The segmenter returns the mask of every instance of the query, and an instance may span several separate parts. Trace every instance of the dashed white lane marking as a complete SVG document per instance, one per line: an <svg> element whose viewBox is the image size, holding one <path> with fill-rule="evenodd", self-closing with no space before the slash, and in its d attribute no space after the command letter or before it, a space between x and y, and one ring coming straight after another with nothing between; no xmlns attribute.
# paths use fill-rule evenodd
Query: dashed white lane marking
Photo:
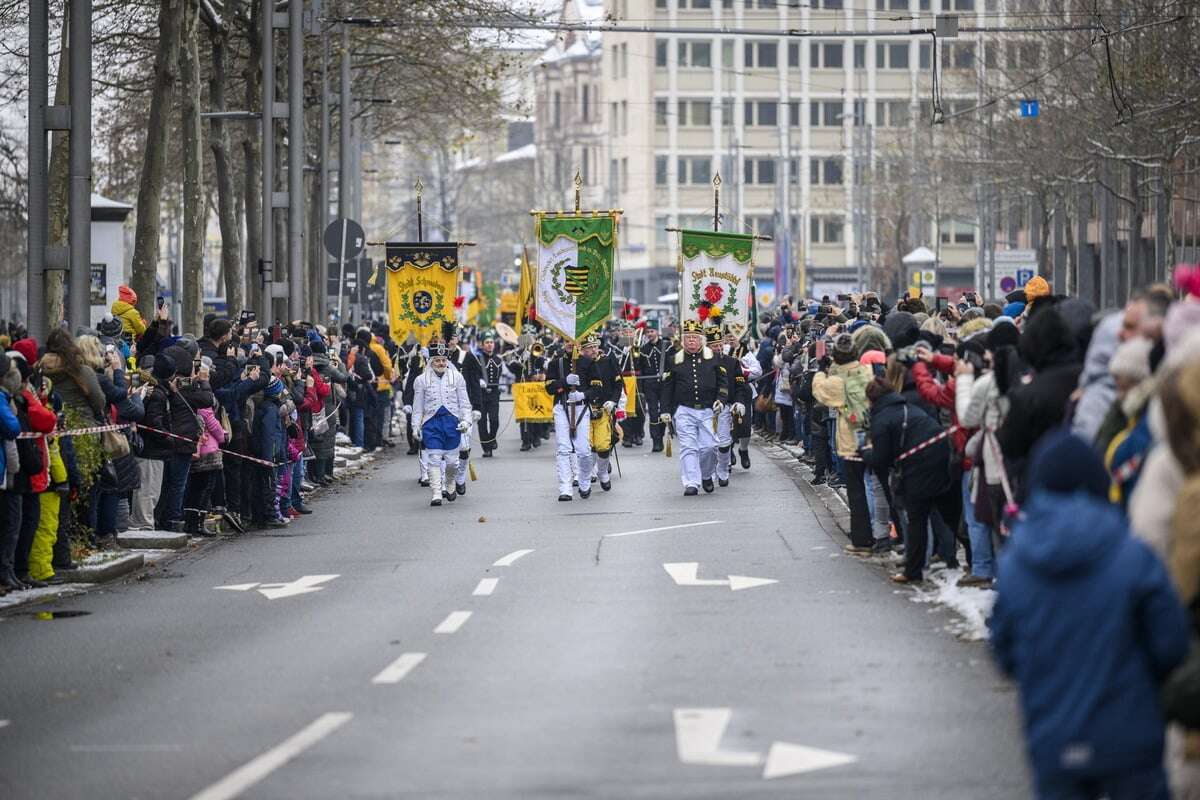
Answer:
<svg viewBox="0 0 1200 800"><path fill-rule="evenodd" d="M391 664L372 679L372 684L394 684L399 682L426 658L427 653L415 653L409 652L401 655Z"/></svg>
<svg viewBox="0 0 1200 800"><path fill-rule="evenodd" d="M303 729L275 747L261 754L237 769L221 780L193 796L190 800L230 800L237 797L279 768L338 729L354 716L349 712L329 712L319 717Z"/></svg>
<svg viewBox="0 0 1200 800"><path fill-rule="evenodd" d="M724 520L712 520L706 521L643 529L612 534L608 534L603 538L616 538L641 534L703 526L719 524L723 524Z"/></svg>
<svg viewBox="0 0 1200 800"><path fill-rule="evenodd" d="M459 630L471 616L473 612L469 611L453 611L434 629L434 634L453 634Z"/></svg>
<svg viewBox="0 0 1200 800"><path fill-rule="evenodd" d="M2 728L6 727L10 725L10 720L6 719L0 719L0 728Z"/></svg>
<svg viewBox="0 0 1200 800"><path fill-rule="evenodd" d="M485 578L480 580L476 587L472 592L473 596L490 596L495 590L499 582L499 578Z"/></svg>
<svg viewBox="0 0 1200 800"><path fill-rule="evenodd" d="M519 559L528 554L534 552L532 549L521 549L513 552L496 561L493 565L498 567L505 566L510 566Z"/></svg>

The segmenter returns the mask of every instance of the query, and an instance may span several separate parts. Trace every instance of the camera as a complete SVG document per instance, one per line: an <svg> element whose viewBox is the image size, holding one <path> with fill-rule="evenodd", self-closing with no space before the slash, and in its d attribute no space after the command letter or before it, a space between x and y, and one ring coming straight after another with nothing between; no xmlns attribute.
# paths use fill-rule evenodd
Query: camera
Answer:
<svg viewBox="0 0 1200 800"><path fill-rule="evenodd" d="M911 345L906 347L898 349L895 354L896 360L900 363L906 366L911 366L920 360L918 348Z"/></svg>

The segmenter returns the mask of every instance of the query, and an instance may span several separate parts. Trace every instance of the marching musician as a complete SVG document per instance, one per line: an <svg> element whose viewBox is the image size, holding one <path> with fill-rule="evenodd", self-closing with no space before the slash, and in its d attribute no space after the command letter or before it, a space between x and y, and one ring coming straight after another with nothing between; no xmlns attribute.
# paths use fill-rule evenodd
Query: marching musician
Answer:
<svg viewBox="0 0 1200 800"><path fill-rule="evenodd" d="M688 320L683 323L681 335L681 349L670 359L663 378L660 421L665 424L673 422L679 439L681 476L685 496L696 496L701 486L707 494L715 490L712 476L716 469L719 416L729 402L730 394L728 375L715 353L705 345L705 335L700 323L694 320Z"/></svg>
<svg viewBox="0 0 1200 800"><path fill-rule="evenodd" d="M649 430L652 441L652 452L661 452L665 448L663 442L665 427L660 420L662 410L660 397L661 391L661 377L669 352L667 343L661 338L657 320L647 321L644 342L640 349L640 363L637 368L641 378L638 382L638 391L642 408L642 420L649 420ZM640 425L637 440L640 444L642 439Z"/></svg>
<svg viewBox="0 0 1200 800"><path fill-rule="evenodd" d="M448 490L450 482L446 480L443 488L443 470L448 468L447 455L461 451L463 435L470 429L473 413L466 381L459 371L450 368L450 350L444 342L436 341L431 343L429 350L429 367L414 381L413 411L415 437L423 443L428 461L428 477L432 492L431 506L441 506L443 499L452 503L456 498L456 492ZM453 478L459 478L458 472L463 467L457 467Z"/></svg>
<svg viewBox="0 0 1200 800"><path fill-rule="evenodd" d="M590 386L593 361L583 358L575 359L569 349L564 348L562 352L551 359L547 367L546 389L554 401L554 426L556 445L556 467L559 490L559 501L572 501L572 454L578 459L578 482L580 499L586 499L590 496L593 460L590 439L590 416L588 399L584 390Z"/></svg>
<svg viewBox="0 0 1200 800"><path fill-rule="evenodd" d="M480 440L484 458L490 458L498 445L497 439L499 432L499 410L501 391L501 378L504 371L504 363L501 357L496 351L496 336L490 331L484 335L481 346L482 369L484 384L482 388L479 427Z"/></svg>
<svg viewBox="0 0 1200 800"><path fill-rule="evenodd" d="M594 453L597 475L602 491L611 491L611 453L616 441L614 414L623 389L618 361L611 351L601 354L599 339L594 335L589 335L582 342L580 363L591 362L589 367L590 377L585 392L589 405L591 445Z"/></svg>
<svg viewBox="0 0 1200 800"><path fill-rule="evenodd" d="M723 409L718 416L717 436L718 452L714 471L717 483L722 487L726 487L729 483L733 444L733 428L744 421L750 404L749 398L750 390L740 361L724 341L729 325L712 324L706 328L706 336L709 346L714 352L730 383L730 394L731 404Z"/></svg>
<svg viewBox="0 0 1200 800"><path fill-rule="evenodd" d="M640 395L642 390L635 379L641 374L644 363L644 356L640 353L639 338L642 334L640 327L635 329L632 324L627 323L622 340L623 346L620 357L622 384L627 377L634 377L633 412L628 411L629 402L626 403L627 412L620 424L623 432L622 445L627 448L642 446L645 426L644 410Z"/></svg>

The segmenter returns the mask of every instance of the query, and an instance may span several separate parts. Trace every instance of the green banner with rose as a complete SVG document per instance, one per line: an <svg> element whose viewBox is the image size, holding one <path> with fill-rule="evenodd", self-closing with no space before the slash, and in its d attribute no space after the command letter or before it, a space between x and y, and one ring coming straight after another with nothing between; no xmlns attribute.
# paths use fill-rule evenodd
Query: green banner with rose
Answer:
<svg viewBox="0 0 1200 800"><path fill-rule="evenodd" d="M740 334L750 324L750 309L753 298L751 287L754 239L752 235L698 230L682 230L681 235L681 311L683 320L698 320L704 325L729 325Z"/></svg>

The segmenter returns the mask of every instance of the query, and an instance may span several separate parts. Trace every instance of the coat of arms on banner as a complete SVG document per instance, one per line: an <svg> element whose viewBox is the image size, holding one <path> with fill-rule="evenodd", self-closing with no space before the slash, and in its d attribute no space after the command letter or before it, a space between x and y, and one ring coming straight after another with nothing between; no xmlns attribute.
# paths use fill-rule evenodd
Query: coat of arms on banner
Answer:
<svg viewBox="0 0 1200 800"><path fill-rule="evenodd" d="M754 237L750 235L703 231L683 230L681 236L681 267L684 292L681 303L684 320L697 320L703 322L720 318L722 322L745 326L749 322L750 296L750 277L753 265L752 252Z"/></svg>

